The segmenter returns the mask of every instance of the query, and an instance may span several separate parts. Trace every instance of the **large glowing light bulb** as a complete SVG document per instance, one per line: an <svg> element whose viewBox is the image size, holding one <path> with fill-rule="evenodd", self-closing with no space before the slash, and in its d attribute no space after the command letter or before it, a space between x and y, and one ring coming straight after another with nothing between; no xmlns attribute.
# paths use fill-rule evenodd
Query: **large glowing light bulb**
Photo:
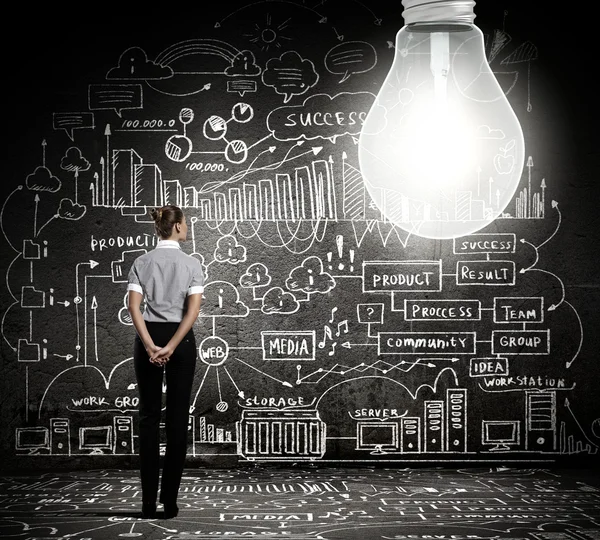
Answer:
<svg viewBox="0 0 600 540"><path fill-rule="evenodd" d="M359 164L366 188L385 218L408 232L428 238L443 239L460 237L482 229L503 213L518 187L524 164L524 140L519 122L486 59L482 32L473 23L475 1L445 0L403 0L405 26L397 33L393 64L363 124L359 141Z"/></svg>

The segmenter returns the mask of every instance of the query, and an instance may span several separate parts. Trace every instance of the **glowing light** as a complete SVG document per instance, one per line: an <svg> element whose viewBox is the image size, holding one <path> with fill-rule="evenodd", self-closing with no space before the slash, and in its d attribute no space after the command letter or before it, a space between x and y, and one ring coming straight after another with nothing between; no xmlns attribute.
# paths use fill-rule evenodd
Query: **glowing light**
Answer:
<svg viewBox="0 0 600 540"><path fill-rule="evenodd" d="M429 238L454 238L475 232L487 226L503 212L517 190L524 164L524 140L519 122L486 60L482 33L473 23L475 2L466 0L403 0L405 25L397 34L393 64L364 122L359 141L359 161L366 188L385 219L414 234Z"/></svg>

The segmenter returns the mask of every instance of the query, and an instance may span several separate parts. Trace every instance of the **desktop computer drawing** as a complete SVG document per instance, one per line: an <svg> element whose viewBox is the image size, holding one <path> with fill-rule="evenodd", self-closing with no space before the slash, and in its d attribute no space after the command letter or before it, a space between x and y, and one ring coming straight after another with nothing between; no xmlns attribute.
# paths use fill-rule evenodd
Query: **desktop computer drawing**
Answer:
<svg viewBox="0 0 600 540"><path fill-rule="evenodd" d="M28 451L33 454L38 452L41 450L50 450L50 437L48 428L44 427L24 427L22 428L16 428L16 439L15 444L16 450L23 451Z"/></svg>
<svg viewBox="0 0 600 540"><path fill-rule="evenodd" d="M498 420L494 421L482 420L482 445L493 445L487 451L509 451L513 447L520 445L520 421L516 420Z"/></svg>
<svg viewBox="0 0 600 540"><path fill-rule="evenodd" d="M372 455L380 454L384 454L388 451L397 451L399 438L398 435L399 430L397 422L369 422L359 421L357 425L357 450L369 450Z"/></svg>
<svg viewBox="0 0 600 540"><path fill-rule="evenodd" d="M79 449L88 451L92 454L100 454L111 453L114 451L113 442L113 430L112 426L98 426L94 427L83 427L79 428Z"/></svg>
<svg viewBox="0 0 600 540"><path fill-rule="evenodd" d="M545 391L541 392L533 391L525 391L526 400L524 430L524 447L526 451L547 452L556 452L558 447L557 444L557 395L556 391Z"/></svg>
<svg viewBox="0 0 600 540"><path fill-rule="evenodd" d="M133 428L133 418L130 416L115 416L113 420L114 442L114 454L132 454L134 451Z"/></svg>
<svg viewBox="0 0 600 540"><path fill-rule="evenodd" d="M71 455L70 419L69 418L50 418L50 449L52 455L64 455L62 454Z"/></svg>

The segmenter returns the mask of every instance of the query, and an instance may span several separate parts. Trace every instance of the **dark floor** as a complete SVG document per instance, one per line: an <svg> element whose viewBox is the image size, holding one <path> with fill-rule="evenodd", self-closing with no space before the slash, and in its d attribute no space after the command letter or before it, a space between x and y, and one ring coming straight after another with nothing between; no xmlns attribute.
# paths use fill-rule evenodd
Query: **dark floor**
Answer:
<svg viewBox="0 0 600 540"><path fill-rule="evenodd" d="M67 471L6 475L0 477L0 537L33 540L72 538L77 540L131 538L177 540L268 538L329 540L340 539L556 539L575 540L600 539L600 476L598 470L517 469L500 467L455 469L441 468L402 469L342 468L279 468L257 467L233 469L189 469L185 472L179 499L180 512L178 518L145 520L139 517L140 486L136 470L115 470Z"/></svg>

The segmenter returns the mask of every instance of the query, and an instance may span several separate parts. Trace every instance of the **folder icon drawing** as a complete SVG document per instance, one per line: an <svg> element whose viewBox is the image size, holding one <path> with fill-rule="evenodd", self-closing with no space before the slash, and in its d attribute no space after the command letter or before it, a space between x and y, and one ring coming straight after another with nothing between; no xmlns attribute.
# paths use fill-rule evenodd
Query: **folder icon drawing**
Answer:
<svg viewBox="0 0 600 540"><path fill-rule="evenodd" d="M32 286L23 286L22 289L21 303L21 307L26 308L41 308L45 307L45 295L44 291L37 290Z"/></svg>
<svg viewBox="0 0 600 540"><path fill-rule="evenodd" d="M26 339L18 339L18 362L40 362L40 349L38 343L31 343Z"/></svg>
<svg viewBox="0 0 600 540"><path fill-rule="evenodd" d="M40 245L35 243L31 240L27 239L24 239L23 244L23 258L27 260L36 260L40 259Z"/></svg>
<svg viewBox="0 0 600 540"><path fill-rule="evenodd" d="M144 248L139 250L124 251L122 254L123 258L119 260L113 261L111 263L112 279L114 283L126 283L128 279L129 270L135 259L139 256L147 252Z"/></svg>

